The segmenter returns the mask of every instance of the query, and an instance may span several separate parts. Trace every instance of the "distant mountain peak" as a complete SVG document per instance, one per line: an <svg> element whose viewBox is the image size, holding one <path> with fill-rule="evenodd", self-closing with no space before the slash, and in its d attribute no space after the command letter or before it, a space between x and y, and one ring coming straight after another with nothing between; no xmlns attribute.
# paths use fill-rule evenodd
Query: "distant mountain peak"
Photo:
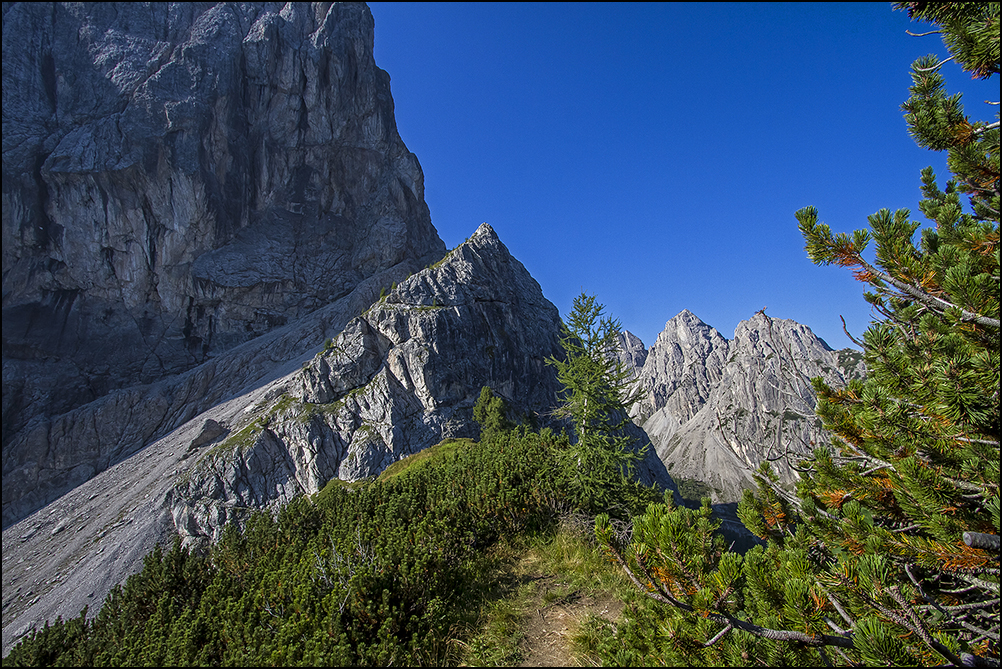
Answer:
<svg viewBox="0 0 1002 669"><path fill-rule="evenodd" d="M633 408L634 421L646 431L673 477L699 480L714 487L716 501L732 502L740 498L742 489L752 486L751 472L763 459L787 453L806 454L813 443L825 438L814 412L814 394L809 380L817 375L838 386L860 372L851 356L839 356L808 327L790 319L777 319L760 311L737 324L733 339L729 341L686 309L668 321L644 359L634 370L644 396ZM796 476L787 457L773 463L783 479L790 481ZM840 359L848 360L852 368L843 368Z"/></svg>

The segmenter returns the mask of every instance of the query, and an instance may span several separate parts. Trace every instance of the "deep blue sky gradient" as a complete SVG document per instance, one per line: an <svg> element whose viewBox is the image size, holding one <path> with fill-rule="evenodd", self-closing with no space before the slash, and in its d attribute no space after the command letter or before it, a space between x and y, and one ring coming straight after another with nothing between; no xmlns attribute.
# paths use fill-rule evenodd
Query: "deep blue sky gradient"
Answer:
<svg viewBox="0 0 1002 669"><path fill-rule="evenodd" d="M793 212L812 204L836 233L866 226L866 217L881 208L908 208L919 218L919 170L931 164L945 185L945 157L917 147L908 134L899 105L908 97L911 62L928 52L948 56L939 36L911 37L930 28L883 3L540 4L392 3L369 3L375 19L375 62L391 76L397 126L404 141L421 162L432 221L449 248L458 245L486 220L565 316L581 290L597 295L607 312L650 346L669 318L686 308L730 339L738 322L765 306L769 315L804 322L835 349L850 345L838 316L843 315L853 336L860 336L872 318L862 288L844 268L814 266L807 258ZM966 110L976 120L995 116L983 100L997 98L997 83L974 82L952 62L943 67L950 92L963 91Z"/></svg>

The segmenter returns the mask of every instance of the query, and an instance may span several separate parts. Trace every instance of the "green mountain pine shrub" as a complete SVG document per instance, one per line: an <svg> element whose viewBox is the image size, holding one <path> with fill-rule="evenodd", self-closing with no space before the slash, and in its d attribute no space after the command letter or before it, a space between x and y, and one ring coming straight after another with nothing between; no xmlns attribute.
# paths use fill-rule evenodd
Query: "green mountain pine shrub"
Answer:
<svg viewBox="0 0 1002 669"><path fill-rule="evenodd" d="M632 540L625 539L604 516L595 527L600 541L645 594L659 605L641 635L661 663L709 666L760 663L768 665L930 665L999 666L999 346L999 123L969 122L957 96L945 96L939 61L931 56L915 61L910 99L903 105L910 131L921 146L947 151L952 180L941 191L930 168L922 172L922 212L934 225L921 230L907 210L881 210L869 218L870 229L833 235L811 206L796 213L812 261L848 267L873 290L865 296L879 316L860 341L868 375L835 390L816 378L817 412L834 438L800 465L802 474L795 496L781 489L768 466L757 470L758 495L747 492L739 507L740 520L767 543L741 555L724 549L708 512L655 504L634 521ZM954 59L978 79L999 73L999 3L904 3L897 7L937 26ZM862 254L870 240L877 242L873 264ZM959 195L967 194L971 211L965 212Z"/></svg>
<svg viewBox="0 0 1002 669"><path fill-rule="evenodd" d="M503 423L504 404L486 392L483 406L486 430L480 441L457 440L438 448L427 458L414 458L386 479L327 487L314 497L296 499L276 513L256 512L242 529L226 526L219 542L205 554L192 554L177 541L168 551L158 548L144 560L144 568L110 593L97 617L57 621L21 640L4 662L4 666L95 665L318 665L453 664L459 660L461 645L447 643L473 626L492 584L488 580L494 547L555 529L558 512L575 512L558 460L570 445L566 437ZM632 484L623 489L624 498L639 495Z"/></svg>

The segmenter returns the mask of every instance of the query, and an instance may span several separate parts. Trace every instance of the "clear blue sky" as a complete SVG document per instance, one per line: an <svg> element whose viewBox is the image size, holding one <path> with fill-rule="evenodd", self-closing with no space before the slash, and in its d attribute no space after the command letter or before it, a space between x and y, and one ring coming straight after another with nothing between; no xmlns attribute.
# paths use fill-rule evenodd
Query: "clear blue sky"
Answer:
<svg viewBox="0 0 1002 669"><path fill-rule="evenodd" d="M929 29L883 3L699 4L553 4L369 3L375 19L375 62L390 74L397 126L405 144L421 161L432 220L448 248L463 242L481 222L488 221L565 317L581 290L596 295L608 313L650 346L669 318L687 308L730 339L737 324L765 306L769 315L804 322L836 349L849 345L838 316L858 338L872 318L862 288L843 268L815 266L806 258L794 211L813 204L835 232L865 227L866 217L881 208L908 208L919 218L919 170L932 164L945 184L944 157L917 147L908 134L899 105L908 97L910 63L927 52L948 55L939 36L915 37L905 34ZM983 102L998 95L951 63L943 68L950 91L965 91L965 109L976 120L995 116Z"/></svg>

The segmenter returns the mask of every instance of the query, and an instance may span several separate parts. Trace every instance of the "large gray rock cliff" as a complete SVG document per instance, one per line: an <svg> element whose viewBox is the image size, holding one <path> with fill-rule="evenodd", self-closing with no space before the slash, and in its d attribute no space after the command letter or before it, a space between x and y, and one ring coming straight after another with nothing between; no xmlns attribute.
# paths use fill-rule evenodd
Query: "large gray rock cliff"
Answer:
<svg viewBox="0 0 1002 669"><path fill-rule="evenodd" d="M351 307L338 302L221 356L215 363L221 376L261 357L256 378L146 448L97 474L65 495L3 531L3 652L42 621L77 616L85 604L94 615L109 589L140 567L144 553L177 531L189 545L213 540L227 521L240 521L250 510L278 507L296 495L314 493L332 479L353 480L379 474L387 465L449 437L477 437L471 410L484 384L506 399L513 417L549 422L559 386L547 356L561 356L559 313L486 223L439 263L402 280L357 317L346 318ZM309 330L329 339L298 359L275 363L266 351L287 349L286 340L300 341ZM638 473L644 481L672 488L671 478L651 448ZM180 376L199 378L206 365Z"/></svg>
<svg viewBox="0 0 1002 669"><path fill-rule="evenodd" d="M89 431L106 433L64 452L81 420L60 418L117 390L153 383L210 361L239 345L349 295L368 278L383 275L400 278L441 257L445 249L429 220L420 165L397 135L388 75L373 63L373 17L364 5L356 3L3 3L3 518L4 526L189 418L188 410L167 410L113 439L117 416L103 416Z"/></svg>

